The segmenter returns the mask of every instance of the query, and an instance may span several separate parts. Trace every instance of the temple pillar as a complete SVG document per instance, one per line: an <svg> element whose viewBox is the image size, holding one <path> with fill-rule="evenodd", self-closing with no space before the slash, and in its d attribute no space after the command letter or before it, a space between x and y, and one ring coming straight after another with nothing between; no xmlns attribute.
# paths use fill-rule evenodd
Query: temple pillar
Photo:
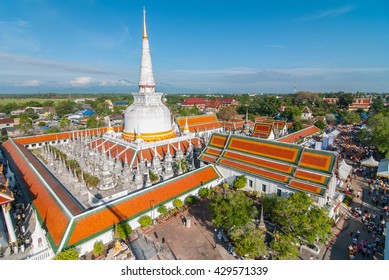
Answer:
<svg viewBox="0 0 389 280"><path fill-rule="evenodd" d="M2 208L6 224L9 237L9 242L16 242L17 240L14 228L12 221L11 214L10 216L11 204L9 203L7 203L2 205Z"/></svg>

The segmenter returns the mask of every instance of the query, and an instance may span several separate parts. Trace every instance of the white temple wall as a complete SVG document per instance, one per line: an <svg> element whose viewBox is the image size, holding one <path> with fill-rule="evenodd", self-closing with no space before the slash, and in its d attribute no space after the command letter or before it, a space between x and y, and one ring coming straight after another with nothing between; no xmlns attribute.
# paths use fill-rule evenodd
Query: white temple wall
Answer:
<svg viewBox="0 0 389 280"><path fill-rule="evenodd" d="M267 194L276 194L280 197L286 197L294 192L286 188L283 184L279 184L269 180L267 180L261 177L257 177L250 175L221 166L217 166L217 168L223 176L228 184L233 185L234 180L237 176L246 175L247 181L246 189L252 191L256 191L260 194L266 193Z"/></svg>

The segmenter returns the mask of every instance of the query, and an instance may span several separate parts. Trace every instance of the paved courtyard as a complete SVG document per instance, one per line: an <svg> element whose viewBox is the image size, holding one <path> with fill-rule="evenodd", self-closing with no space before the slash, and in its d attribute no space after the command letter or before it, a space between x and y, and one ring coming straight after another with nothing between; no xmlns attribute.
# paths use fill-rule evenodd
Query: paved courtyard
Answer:
<svg viewBox="0 0 389 280"><path fill-rule="evenodd" d="M210 219L206 210L207 205L205 201L201 201L200 203L181 213L172 218L168 221L154 228L146 233L147 238L162 245L166 251L170 250L173 259L182 260L212 260L235 259L232 255L228 253L225 247L224 241L217 241L215 229L211 224ZM191 223L189 228L185 223L185 219L189 218L190 222L187 219L186 223Z"/></svg>

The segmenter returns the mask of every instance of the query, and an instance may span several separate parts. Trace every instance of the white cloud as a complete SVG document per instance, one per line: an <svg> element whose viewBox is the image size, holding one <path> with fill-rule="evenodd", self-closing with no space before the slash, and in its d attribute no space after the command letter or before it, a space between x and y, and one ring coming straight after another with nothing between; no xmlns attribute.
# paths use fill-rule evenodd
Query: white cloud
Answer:
<svg viewBox="0 0 389 280"><path fill-rule="evenodd" d="M92 78L87 76L80 76L82 77L77 77L74 79L70 81L70 84L74 86L78 86L91 85L93 82Z"/></svg>
<svg viewBox="0 0 389 280"><path fill-rule="evenodd" d="M270 44L272 45L265 45L268 47L272 48L276 48L283 49L288 47L284 45L274 45Z"/></svg>
<svg viewBox="0 0 389 280"><path fill-rule="evenodd" d="M321 11L317 13L306 15L297 19L297 21L305 21L316 20L324 18L341 16L342 15L350 12L356 9L358 7L354 6L344 6L336 8Z"/></svg>
<svg viewBox="0 0 389 280"><path fill-rule="evenodd" d="M38 86L42 84L40 81L36 80L29 80L21 82L21 84L19 85L26 86Z"/></svg>

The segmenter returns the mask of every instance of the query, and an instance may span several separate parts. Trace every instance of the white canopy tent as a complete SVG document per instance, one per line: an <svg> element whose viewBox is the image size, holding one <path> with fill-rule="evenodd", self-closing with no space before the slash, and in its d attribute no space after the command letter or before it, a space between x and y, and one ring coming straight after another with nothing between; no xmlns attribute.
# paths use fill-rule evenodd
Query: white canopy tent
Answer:
<svg viewBox="0 0 389 280"><path fill-rule="evenodd" d="M373 156L370 156L368 159L362 160L361 164L364 166L371 167L378 167L379 163L379 162L374 159Z"/></svg>
<svg viewBox="0 0 389 280"><path fill-rule="evenodd" d="M330 136L337 137L340 133L340 131L338 130L334 130L327 135Z"/></svg>
<svg viewBox="0 0 389 280"><path fill-rule="evenodd" d="M352 166L348 165L345 161L344 158L339 164L338 172L339 176L340 179L344 181L346 180L352 169Z"/></svg>
<svg viewBox="0 0 389 280"><path fill-rule="evenodd" d="M377 171L377 177L382 177L389 178L389 159L384 159L379 162L379 163Z"/></svg>

